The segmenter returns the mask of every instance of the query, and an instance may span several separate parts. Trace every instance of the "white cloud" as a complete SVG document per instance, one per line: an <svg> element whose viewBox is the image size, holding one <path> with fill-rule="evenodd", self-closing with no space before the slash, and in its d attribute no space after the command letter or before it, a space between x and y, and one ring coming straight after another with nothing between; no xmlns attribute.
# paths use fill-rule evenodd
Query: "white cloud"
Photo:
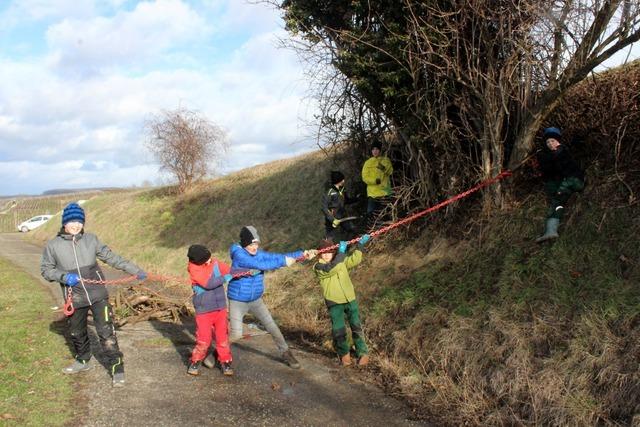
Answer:
<svg viewBox="0 0 640 427"><path fill-rule="evenodd" d="M251 3L245 0L227 0L226 2L214 1L209 3L214 3L211 7L215 10L221 11L222 15L220 21L222 24L220 30L229 33L233 33L243 31L250 27L254 33L262 33L271 31L275 28L283 26L280 14L273 6L263 3Z"/></svg>
<svg viewBox="0 0 640 427"><path fill-rule="evenodd" d="M292 52L277 48L277 39L286 33L276 28L244 38L244 42L232 48L230 56L214 57L208 62L186 53L197 65L185 67L181 61L159 67L137 67L134 49L142 49L144 37L155 38L166 52L155 52L160 56L173 49L178 56L184 54L178 43L207 30L207 25L197 20L189 21L195 11L177 0L141 2L132 10L119 12L111 17L93 17L84 21L64 19L49 31L51 52L25 59L0 58L0 162L0 194L21 193L25 187L37 193L54 187L75 186L126 186L146 181L159 182L159 169L143 145L145 120L164 109L183 107L198 110L229 131L232 147L223 168L225 172L300 153L314 147L299 131L298 123L303 95L307 89L298 60ZM75 79L59 67L50 68L44 65L47 58L51 60L54 51L58 58L74 58L76 70L99 68L101 72L90 78ZM121 57L108 59L94 57L90 49L73 47L75 31L84 36L86 44ZM187 29L180 25L167 28L166 16L183 17L176 21L196 23ZM121 53L115 47L130 36L136 47ZM22 177L18 182L9 182L5 178L19 171ZM134 26L145 21L148 28L144 31ZM100 31L105 31L111 38L100 38ZM228 24L215 20L217 28ZM150 13L143 19L141 10Z"/></svg>
<svg viewBox="0 0 640 427"><path fill-rule="evenodd" d="M152 2L141 2L131 11L121 11L112 17L99 16L88 20L66 19L50 27L47 32L47 41L52 51L49 59L50 65L66 72L72 71L82 75L91 75L104 67L141 64L145 61L153 58L171 48L206 35L209 30L207 23L191 7L179 0L156 0Z"/></svg>
<svg viewBox="0 0 640 427"><path fill-rule="evenodd" d="M0 21L6 24L10 23L14 26L24 21L39 21L47 19L54 19L64 17L81 18L95 15L95 1L91 0L84 0L80 1L74 0L16 0L10 4Z"/></svg>

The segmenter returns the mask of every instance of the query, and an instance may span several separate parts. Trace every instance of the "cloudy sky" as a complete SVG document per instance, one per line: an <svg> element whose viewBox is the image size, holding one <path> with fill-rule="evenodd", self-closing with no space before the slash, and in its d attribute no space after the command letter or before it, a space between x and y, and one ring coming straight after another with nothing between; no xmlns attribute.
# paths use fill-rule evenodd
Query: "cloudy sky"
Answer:
<svg viewBox="0 0 640 427"><path fill-rule="evenodd" d="M158 166L144 147L144 121L161 111L183 107L199 111L228 131L232 148L221 174L314 149L313 130L304 125L312 115L314 107L305 100L308 89L301 66L293 52L278 47L278 40L287 37L279 14L265 5L250 4L242 0L0 0L0 195L37 194L49 189L106 186L125 186L167 183L167 177L159 175ZM630 52L626 49L608 63L620 63ZM640 57L640 46L635 46L629 60Z"/></svg>
<svg viewBox="0 0 640 427"><path fill-rule="evenodd" d="M127 186L167 182L158 172L158 166L144 147L144 121L163 110L183 107L199 111L229 131L232 149L222 172L227 172L314 149L310 129L302 125L312 108L306 100L308 86L302 74L302 68L293 52L278 47L278 40L286 36L280 14L264 5L249 4L242 0L2 0L0 4L0 195L37 194L49 189L106 186Z"/></svg>

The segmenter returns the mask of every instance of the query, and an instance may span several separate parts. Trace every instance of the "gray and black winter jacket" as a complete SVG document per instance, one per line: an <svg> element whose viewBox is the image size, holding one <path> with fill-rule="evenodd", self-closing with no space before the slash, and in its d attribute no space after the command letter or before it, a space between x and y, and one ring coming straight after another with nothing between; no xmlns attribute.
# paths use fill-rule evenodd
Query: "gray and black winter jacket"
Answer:
<svg viewBox="0 0 640 427"><path fill-rule="evenodd" d="M64 295L65 274L70 273L75 273L79 275L82 281L72 288L73 304L76 308L85 307L97 302L108 298L108 293L105 284L97 284L85 283L83 279L105 280L104 275L97 263L98 259L115 268L126 272L132 275L136 275L141 271L139 267L114 253L104 244L100 242L96 235L82 232L74 236L61 230L56 237L49 241L44 249L41 261L41 274L48 281L60 283Z"/></svg>

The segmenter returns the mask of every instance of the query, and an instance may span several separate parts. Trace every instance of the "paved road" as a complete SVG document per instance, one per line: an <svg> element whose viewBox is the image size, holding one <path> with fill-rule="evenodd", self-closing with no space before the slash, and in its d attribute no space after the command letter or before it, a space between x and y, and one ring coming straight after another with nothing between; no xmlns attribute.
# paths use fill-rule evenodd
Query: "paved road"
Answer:
<svg viewBox="0 0 640 427"><path fill-rule="evenodd" d="M292 370L278 360L277 351L269 335L256 336L233 346L235 377L222 377L218 370L203 369L203 374L196 378L186 375L186 365L193 343L193 319L188 319L181 325L162 322L143 322L122 327L118 332L119 341L125 356L127 384L123 389L112 389L107 371L100 363L100 350L94 339L92 345L94 370L78 375L75 425L96 426L273 426L417 426L426 424L411 420L411 412L404 404L385 395L375 387L360 381L357 369L341 369L331 359L294 349L303 366L302 370ZM0 234L0 257L7 258L37 278L50 289L55 302L52 307L62 303L59 286L49 284L40 278L39 267L41 248L24 241L24 236L18 233ZM56 322L60 325L65 322L59 313Z"/></svg>

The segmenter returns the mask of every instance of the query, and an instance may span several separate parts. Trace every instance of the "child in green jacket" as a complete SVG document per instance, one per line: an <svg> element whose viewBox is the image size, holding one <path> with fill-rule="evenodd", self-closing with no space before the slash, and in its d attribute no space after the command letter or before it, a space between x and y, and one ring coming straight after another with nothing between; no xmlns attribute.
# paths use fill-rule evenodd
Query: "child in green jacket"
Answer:
<svg viewBox="0 0 640 427"><path fill-rule="evenodd" d="M360 237L358 247L350 254L346 254L347 242L340 242L337 254L331 251L321 252L334 245L331 240L323 240L319 246L319 260L314 266L314 271L319 280L332 323L332 336L334 345L343 366L351 365L350 347L348 342L345 321L345 316L350 326L353 340L355 345L358 366L366 366L369 361L368 350L364 339L354 287L347 271L358 265L362 259L362 248L370 239L370 235L366 234Z"/></svg>

